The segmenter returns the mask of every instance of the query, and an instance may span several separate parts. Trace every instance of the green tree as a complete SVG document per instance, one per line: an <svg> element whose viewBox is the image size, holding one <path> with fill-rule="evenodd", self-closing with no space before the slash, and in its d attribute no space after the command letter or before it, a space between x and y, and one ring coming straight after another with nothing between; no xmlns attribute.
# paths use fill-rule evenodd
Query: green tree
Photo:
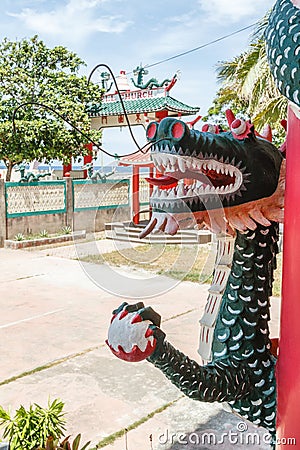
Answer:
<svg viewBox="0 0 300 450"><path fill-rule="evenodd" d="M5 163L7 167L7 180L10 180L13 166L23 161L42 160L43 158L48 161L54 158L62 159L67 164L71 155L77 156L86 152L84 145L89 140L66 123L65 119L98 142L101 136L99 131L90 130L90 123L86 108L88 103L100 103L103 93L97 84L87 83L86 76L80 76L79 72L84 63L76 54L59 45L50 49L35 35L33 38L14 42L4 39L0 45L0 157ZM24 103L29 103L15 112L15 130L13 126L13 119L16 108ZM46 105L48 109L35 105L28 104L32 102ZM56 110L60 117L51 110Z"/></svg>
<svg viewBox="0 0 300 450"><path fill-rule="evenodd" d="M252 36L250 44L247 50L230 61L223 61L218 64L217 69L217 79L222 84L213 102L213 106L208 110L208 117L217 117L223 114L225 109L230 108L235 112L250 117L257 130L261 131L265 124L269 123L277 132L278 137L282 136L283 130L280 125L280 121L286 117L287 109L287 100L280 93L275 85L267 60L264 33L267 24L268 14L258 23Z"/></svg>

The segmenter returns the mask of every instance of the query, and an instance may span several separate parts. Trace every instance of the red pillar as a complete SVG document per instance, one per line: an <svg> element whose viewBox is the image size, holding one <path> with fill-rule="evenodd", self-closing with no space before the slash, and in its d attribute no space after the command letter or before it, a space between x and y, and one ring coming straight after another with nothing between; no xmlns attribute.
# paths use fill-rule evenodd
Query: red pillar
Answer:
<svg viewBox="0 0 300 450"><path fill-rule="evenodd" d="M149 177L152 178L154 177L154 167L150 167L149 170ZM153 192L153 185L151 184L149 184L149 196L150 198ZM152 208L153 207L149 206L149 220L151 219L152 213Z"/></svg>
<svg viewBox="0 0 300 450"><path fill-rule="evenodd" d="M135 224L139 224L139 212L140 208L139 201L139 167L135 165L133 165L133 169L132 188L132 207L133 223Z"/></svg>
<svg viewBox="0 0 300 450"><path fill-rule="evenodd" d="M286 186L285 195L285 218L283 254L283 282L280 337L279 346L279 356L277 367L278 404L277 427L279 440L291 438L296 438L296 448L300 446L300 322L300 211L299 207L300 197L300 120L291 108L289 108L288 117ZM288 446L283 444L275 448L283 450Z"/></svg>
<svg viewBox="0 0 300 450"><path fill-rule="evenodd" d="M91 143L87 144L85 144L85 148L89 149L88 150L88 154L84 156L84 165L92 162L93 156L93 144ZM87 170L84 170L83 177L85 180L87 177Z"/></svg>
<svg viewBox="0 0 300 450"><path fill-rule="evenodd" d="M63 165L63 177L70 176L70 173L72 169L72 163L70 162L69 164Z"/></svg>
<svg viewBox="0 0 300 450"><path fill-rule="evenodd" d="M168 112L167 110L163 110L161 111L157 111L155 114L156 120L157 118L159 122L164 118L168 116Z"/></svg>

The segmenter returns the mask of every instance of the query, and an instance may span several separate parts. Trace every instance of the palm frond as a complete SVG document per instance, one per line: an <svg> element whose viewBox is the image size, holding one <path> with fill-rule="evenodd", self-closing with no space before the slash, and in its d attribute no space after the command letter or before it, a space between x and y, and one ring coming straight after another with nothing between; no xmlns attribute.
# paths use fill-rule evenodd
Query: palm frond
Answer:
<svg viewBox="0 0 300 450"><path fill-rule="evenodd" d="M269 19L269 17L271 13L271 8L263 17L263 18L258 21L256 26L250 37L250 41L252 42L256 42L256 41L264 38L265 29L266 29Z"/></svg>
<svg viewBox="0 0 300 450"><path fill-rule="evenodd" d="M218 114L228 106L234 109L240 107L245 113L251 117L255 125L260 129L267 123L276 128L278 121L286 117L287 101L279 92L276 86L267 61L266 49L264 35L270 13L270 10L258 23L251 37L251 42L247 50L234 58L230 61L221 61L217 67L217 79L221 83L221 87L214 101L214 107L210 108L209 114L215 112Z"/></svg>

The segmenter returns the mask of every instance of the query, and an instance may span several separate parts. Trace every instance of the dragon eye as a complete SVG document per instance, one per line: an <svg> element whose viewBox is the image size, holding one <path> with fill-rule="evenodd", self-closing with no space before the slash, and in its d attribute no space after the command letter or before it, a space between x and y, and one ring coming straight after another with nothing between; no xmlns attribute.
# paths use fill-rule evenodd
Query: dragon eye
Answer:
<svg viewBox="0 0 300 450"><path fill-rule="evenodd" d="M232 122L231 127L231 131L233 132L237 135L241 135L246 131L247 125L246 127L246 123L244 120L236 119Z"/></svg>
<svg viewBox="0 0 300 450"><path fill-rule="evenodd" d="M171 134L173 139L180 140L184 135L185 131L185 127L184 123L180 121L177 121L173 123L171 127Z"/></svg>
<svg viewBox="0 0 300 450"><path fill-rule="evenodd" d="M151 122L148 126L146 131L146 135L149 141L151 141L155 140L156 134L157 134L158 124L155 122Z"/></svg>

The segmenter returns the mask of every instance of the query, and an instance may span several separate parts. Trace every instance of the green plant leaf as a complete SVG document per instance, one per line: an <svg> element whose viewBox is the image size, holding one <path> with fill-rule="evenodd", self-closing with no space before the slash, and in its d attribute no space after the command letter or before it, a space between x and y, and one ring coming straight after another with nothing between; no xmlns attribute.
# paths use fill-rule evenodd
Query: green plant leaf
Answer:
<svg viewBox="0 0 300 450"><path fill-rule="evenodd" d="M78 450L81 438L81 434L78 434L73 441L72 448L72 450Z"/></svg>

